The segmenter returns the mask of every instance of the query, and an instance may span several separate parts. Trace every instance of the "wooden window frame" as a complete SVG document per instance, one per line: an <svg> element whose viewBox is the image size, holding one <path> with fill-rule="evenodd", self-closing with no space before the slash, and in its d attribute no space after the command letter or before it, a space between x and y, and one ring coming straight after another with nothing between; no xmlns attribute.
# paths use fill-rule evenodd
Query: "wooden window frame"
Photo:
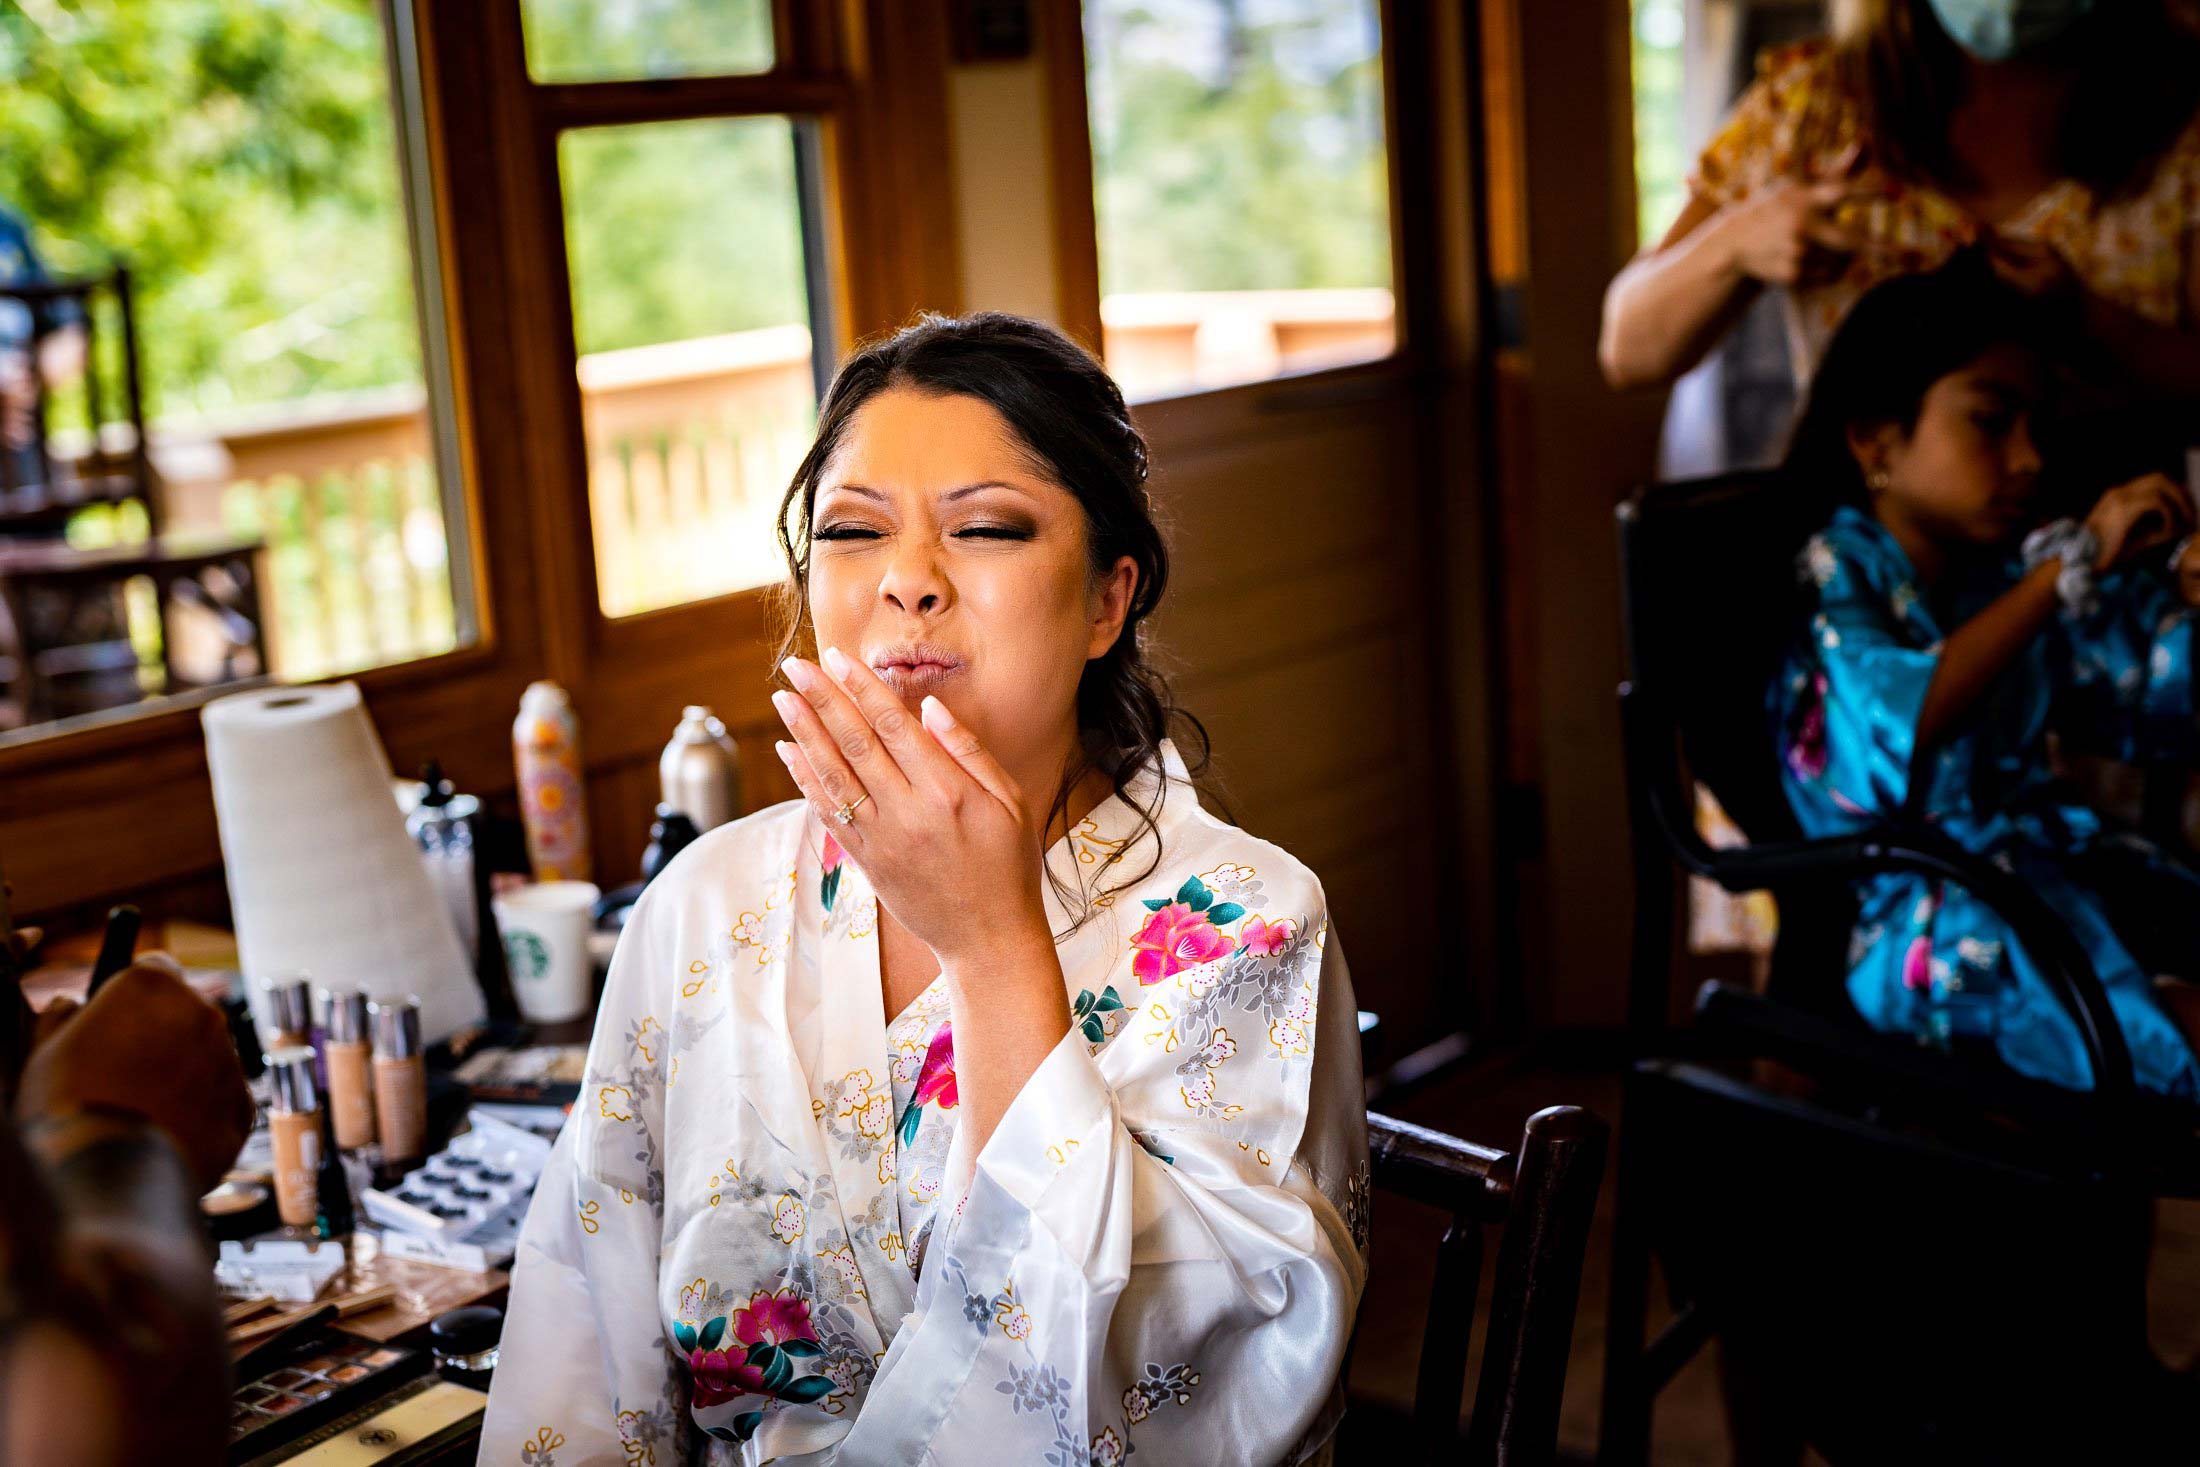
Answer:
<svg viewBox="0 0 2200 1467"><path fill-rule="evenodd" d="M1392 351L1380 358L1213 388L1197 388L1131 404L1135 415L1148 430L1164 436L1219 436L1256 431L1267 414L1389 392L1425 379L1437 335L1430 321L1413 317L1420 290L1412 275L1426 263L1411 257L1406 182L1410 168L1399 138L1399 98L1405 78L1396 0L1374 0L1380 29L1387 206L1396 338ZM1104 356L1095 183L1082 9L1077 0L1042 0L1036 41L1050 99L1048 151L1053 171L1051 222L1057 277L1058 322L1098 357Z"/></svg>
<svg viewBox="0 0 2200 1467"><path fill-rule="evenodd" d="M762 75L542 84L527 76L519 0L457 5L395 0L414 30L450 375L459 485L444 500L466 507L465 555L476 592L476 641L449 654L353 673L395 768L406 771L432 755L489 795L510 790L509 724L528 681L554 677L574 692L591 773L653 759L679 706L708 693L737 733L768 723L770 589L743 591L613 620L598 609L556 143L565 128L765 113L816 120L823 140L827 250L837 348L897 324L919 309L958 310L960 302L945 93L951 45L947 7L886 0L774 0L775 67ZM20 913L66 922L120 894L206 888L220 864L197 696L0 749L0 854ZM778 795L768 760L751 759L753 794Z"/></svg>

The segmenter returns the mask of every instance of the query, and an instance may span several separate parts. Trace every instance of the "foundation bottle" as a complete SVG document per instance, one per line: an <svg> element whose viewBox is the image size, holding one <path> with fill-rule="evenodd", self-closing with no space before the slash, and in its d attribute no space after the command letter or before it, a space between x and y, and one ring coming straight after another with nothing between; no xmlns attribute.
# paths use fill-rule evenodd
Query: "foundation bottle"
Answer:
<svg viewBox="0 0 2200 1467"><path fill-rule="evenodd" d="M371 1002L373 1083L384 1165L394 1170L422 1159L425 1155L426 1095L425 1060L422 1052L419 1005L416 998Z"/></svg>
<svg viewBox="0 0 2200 1467"><path fill-rule="evenodd" d="M376 1139L376 1105L372 1077L368 998L362 990L327 992L327 1017L323 1053L335 1144L346 1152L373 1144Z"/></svg>
<svg viewBox="0 0 2200 1467"><path fill-rule="evenodd" d="M269 1020L274 1036L267 1047L269 1054L288 1048L310 1046L312 1025L309 981L305 976L293 975L271 979L266 986Z"/></svg>
<svg viewBox="0 0 2200 1467"><path fill-rule="evenodd" d="M270 1057L271 1099L269 1116L274 1162L274 1180L279 1218L286 1226L311 1228L318 1213L317 1177L321 1162L321 1119L313 1075L314 1052L305 1046L276 1050Z"/></svg>

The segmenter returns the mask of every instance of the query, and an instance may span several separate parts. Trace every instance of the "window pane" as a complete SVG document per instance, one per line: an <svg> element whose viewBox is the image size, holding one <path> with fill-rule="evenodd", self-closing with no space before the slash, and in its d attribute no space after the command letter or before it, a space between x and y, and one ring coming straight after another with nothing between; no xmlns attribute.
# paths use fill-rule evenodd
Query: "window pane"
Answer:
<svg viewBox="0 0 2200 1467"><path fill-rule="evenodd" d="M152 478L150 496L119 494L54 521L38 505L76 504L129 477L99 472L129 456L118 311L113 297L0 336L0 354L37 363L54 456L28 474L13 462L0 554L14 556L15 617L0 616L0 730L268 672L285 679L311 678L439 653L470 637L470 609L454 606L452 538L436 464L398 143L414 80L393 100L382 7L373 0L275 6L184 0L159 5L0 6L9 84L0 94L0 201L23 247L0 252L0 284L130 268ZM96 562L198 550L222 539L251 548L164 602L153 593L162 571L104 585Z"/></svg>
<svg viewBox="0 0 2200 1467"><path fill-rule="evenodd" d="M1088 0L1084 7L1106 362L1134 400L1386 356L1395 345L1379 25L1375 0Z"/></svg>
<svg viewBox="0 0 2200 1467"><path fill-rule="evenodd" d="M1632 43L1631 54L1639 240L1647 244L1661 239L1677 216L1686 194L1685 178L1689 162L1684 151L1682 136L1683 45L1686 25L1683 0L1632 0Z"/></svg>
<svg viewBox="0 0 2200 1467"><path fill-rule="evenodd" d="M780 497L809 442L815 419L816 392L795 124L777 116L582 129L561 137L561 164L600 602L606 615L619 616L775 582L783 575L774 526Z"/></svg>
<svg viewBox="0 0 2200 1467"><path fill-rule="evenodd" d="M523 0L523 20L529 71L538 82L569 82L756 73L769 70L775 62L770 0Z"/></svg>

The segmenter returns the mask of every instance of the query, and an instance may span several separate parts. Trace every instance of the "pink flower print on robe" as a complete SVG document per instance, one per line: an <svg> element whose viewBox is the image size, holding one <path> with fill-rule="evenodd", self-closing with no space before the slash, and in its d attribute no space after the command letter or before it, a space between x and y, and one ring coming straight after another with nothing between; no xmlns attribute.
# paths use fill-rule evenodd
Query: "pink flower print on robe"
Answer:
<svg viewBox="0 0 2200 1467"><path fill-rule="evenodd" d="M1295 925L1290 919L1283 919L1270 923L1256 915L1241 929L1239 944L1246 952L1261 956L1270 956L1280 951L1295 934Z"/></svg>
<svg viewBox="0 0 2200 1467"><path fill-rule="evenodd" d="M1932 984L1931 962L1932 944L1929 935L1921 934L1913 940L1905 955L1901 980L1906 988L1916 991L1928 991Z"/></svg>
<svg viewBox="0 0 2200 1467"><path fill-rule="evenodd" d="M833 909L845 862L845 853L832 834L826 832L820 856L821 879L820 884L821 905L828 913Z"/></svg>
<svg viewBox="0 0 2200 1467"><path fill-rule="evenodd" d="M1796 777L1806 782L1816 782L1824 775L1829 759L1826 711L1828 680L1823 672L1812 675L1810 696L1801 704L1786 752L1786 763Z"/></svg>
<svg viewBox="0 0 2200 1467"><path fill-rule="evenodd" d="M1206 915L1181 902L1171 902L1153 911L1132 943L1135 953L1132 968L1142 986L1156 984L1184 969L1227 956L1236 946L1235 940L1215 926Z"/></svg>
<svg viewBox="0 0 2200 1467"><path fill-rule="evenodd" d="M735 1311L729 1322L722 1317L705 1324L688 1356L693 1382L693 1405L699 1410L748 1394L782 1394L765 1383L774 1359L769 1353L752 1363L750 1347L765 1343L790 1357L807 1357L821 1353L808 1302L789 1288L753 1293L748 1307ZM815 1387L789 1393L790 1398L816 1399Z"/></svg>
<svg viewBox="0 0 2200 1467"><path fill-rule="evenodd" d="M959 1104L950 1020L943 1022L931 1040L920 1069L910 1103L901 1121L901 1143L905 1147L913 1145L924 1106L936 1104L942 1109L953 1109Z"/></svg>
<svg viewBox="0 0 2200 1467"><path fill-rule="evenodd" d="M1921 992L1929 991L1932 986L1932 927L1940 907L1940 894L1937 887L1918 903L1911 916L1917 931L1904 955L1901 980L1906 989Z"/></svg>

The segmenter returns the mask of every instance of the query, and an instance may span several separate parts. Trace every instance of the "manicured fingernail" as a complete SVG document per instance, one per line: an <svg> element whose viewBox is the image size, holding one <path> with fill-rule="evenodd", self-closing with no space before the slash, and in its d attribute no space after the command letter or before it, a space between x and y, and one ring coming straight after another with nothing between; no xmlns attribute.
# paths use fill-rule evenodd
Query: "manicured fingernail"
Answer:
<svg viewBox="0 0 2200 1467"><path fill-rule="evenodd" d="M821 655L823 663L837 681L845 681L851 669L849 659L836 647L826 647Z"/></svg>
<svg viewBox="0 0 2200 1467"><path fill-rule="evenodd" d="M793 745L784 741L775 741L773 747L778 757L791 769L793 761Z"/></svg>
<svg viewBox="0 0 2200 1467"><path fill-rule="evenodd" d="M800 700L786 690L775 690L771 695L772 703L783 718L792 720L796 709L800 704Z"/></svg>
<svg viewBox="0 0 2200 1467"><path fill-rule="evenodd" d="M781 671L797 689L807 691L812 687L815 674L813 667L802 659L791 657L784 660L781 665Z"/></svg>
<svg viewBox="0 0 2200 1467"><path fill-rule="evenodd" d="M949 724L953 721L952 716L941 701L934 695L925 695L920 706L921 716L927 719L934 719L943 724Z"/></svg>

